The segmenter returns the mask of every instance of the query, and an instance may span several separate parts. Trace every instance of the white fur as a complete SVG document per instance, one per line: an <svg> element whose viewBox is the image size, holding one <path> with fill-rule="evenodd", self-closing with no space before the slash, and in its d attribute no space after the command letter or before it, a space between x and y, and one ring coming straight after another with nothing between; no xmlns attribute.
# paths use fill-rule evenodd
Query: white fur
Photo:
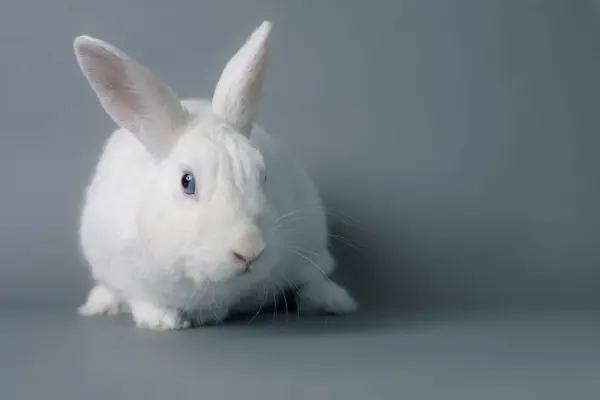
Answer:
<svg viewBox="0 0 600 400"><path fill-rule="evenodd" d="M82 315L112 314L128 308L139 327L166 330L188 328L193 322L212 323L223 321L231 311L254 311L273 302L284 291L298 289L298 299L302 310L343 314L356 310L356 302L346 291L328 278L335 266L329 251L326 217L317 189L305 171L269 134L252 122L258 104L270 23L264 22L229 62L211 100L191 99L178 100L174 93L147 69L108 43L86 36L75 38L74 46L79 64L105 110L120 127L108 140L86 193L80 228L81 247L97 284L79 310ZM183 171L193 172L197 182L196 195L184 195L180 182ZM232 252L256 255L265 249L249 270Z"/></svg>

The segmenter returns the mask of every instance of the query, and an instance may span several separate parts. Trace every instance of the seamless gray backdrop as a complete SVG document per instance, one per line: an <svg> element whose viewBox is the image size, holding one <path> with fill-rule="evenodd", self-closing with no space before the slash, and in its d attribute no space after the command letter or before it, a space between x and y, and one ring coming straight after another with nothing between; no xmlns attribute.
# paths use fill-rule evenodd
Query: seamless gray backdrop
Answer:
<svg viewBox="0 0 600 400"><path fill-rule="evenodd" d="M89 282L78 252L76 230L82 194L112 124L85 83L70 48L73 37L84 32L113 42L153 69L182 96L209 96L226 60L263 18L274 21L270 62L259 122L288 143L316 179L331 214L334 234L348 240L332 239L345 274L339 278L349 285L365 305L389 307L547 305L598 304L600 217L600 163L598 159L598 14L592 1L525 0L503 1L456 0L348 1L67 1L4 1L0 15L0 93L2 206L0 210L0 303L26 302L71 304L80 301Z"/></svg>
<svg viewBox="0 0 600 400"><path fill-rule="evenodd" d="M72 39L83 32L116 44L155 71L182 96L209 96L224 64L255 26L266 18L273 22L270 62L258 122L290 145L313 175L331 212L335 251L340 261L339 279L355 293L365 314L385 311L547 308L597 309L600 304L600 162L598 157L600 122L599 6L590 0L377 0L367 1L219 0L124 1L6 0L0 6L0 309L55 308L70 314L82 300L91 282L78 251L76 228L84 190L108 133L114 128L83 79L72 54Z"/></svg>

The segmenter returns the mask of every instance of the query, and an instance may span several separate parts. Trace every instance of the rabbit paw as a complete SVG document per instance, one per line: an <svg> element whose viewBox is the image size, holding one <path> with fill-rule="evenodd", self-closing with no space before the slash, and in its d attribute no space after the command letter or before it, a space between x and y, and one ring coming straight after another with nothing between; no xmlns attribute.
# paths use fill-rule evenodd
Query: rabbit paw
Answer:
<svg viewBox="0 0 600 400"><path fill-rule="evenodd" d="M168 308L158 307L152 304L145 302L137 302L131 302L131 310L134 321L138 327L147 329L164 331L167 330L178 330L190 328L191 324L178 310Z"/></svg>
<svg viewBox="0 0 600 400"><path fill-rule="evenodd" d="M305 284L298 294L298 309L302 312L307 313L322 312L328 314L334 314L341 315L351 313L357 311L357 303L345 289L333 281L324 279L317 279L319 280L309 282Z"/></svg>
<svg viewBox="0 0 600 400"><path fill-rule="evenodd" d="M85 316L102 315L112 315L117 314L122 311L123 302L121 300L114 292L103 285L96 285L89 292L86 302L77 309L78 313Z"/></svg>

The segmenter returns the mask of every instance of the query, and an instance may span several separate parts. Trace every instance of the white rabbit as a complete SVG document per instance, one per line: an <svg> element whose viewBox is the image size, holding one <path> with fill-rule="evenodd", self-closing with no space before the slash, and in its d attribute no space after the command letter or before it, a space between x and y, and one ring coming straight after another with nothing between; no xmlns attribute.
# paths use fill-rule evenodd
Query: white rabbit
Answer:
<svg viewBox="0 0 600 400"><path fill-rule="evenodd" d="M273 138L253 122L259 101L267 54L267 41L272 24L264 20L227 64L217 84L211 100L180 99L151 72L120 50L101 40L84 35L76 38L73 45L79 65L106 112L120 127L108 139L92 180L86 191L79 232L82 251L89 264L95 283L85 302L78 310L81 315L113 314L124 311L130 312L137 326L162 330L183 329L198 324L220 322L232 312L251 312L274 303L283 291L295 290L300 312L350 313L356 310L357 303L347 291L329 278L334 268L334 260L329 252L326 217L317 189L307 174Z"/></svg>

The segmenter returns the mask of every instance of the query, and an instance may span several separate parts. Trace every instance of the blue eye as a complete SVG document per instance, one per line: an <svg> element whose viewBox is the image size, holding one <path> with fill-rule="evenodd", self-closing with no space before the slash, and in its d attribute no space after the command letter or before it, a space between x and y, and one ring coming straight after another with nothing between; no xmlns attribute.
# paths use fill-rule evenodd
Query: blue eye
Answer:
<svg viewBox="0 0 600 400"><path fill-rule="evenodd" d="M181 184L183 188L183 190L186 194L191 195L195 193L195 179L192 173L188 172L187 172L182 175L181 182Z"/></svg>

